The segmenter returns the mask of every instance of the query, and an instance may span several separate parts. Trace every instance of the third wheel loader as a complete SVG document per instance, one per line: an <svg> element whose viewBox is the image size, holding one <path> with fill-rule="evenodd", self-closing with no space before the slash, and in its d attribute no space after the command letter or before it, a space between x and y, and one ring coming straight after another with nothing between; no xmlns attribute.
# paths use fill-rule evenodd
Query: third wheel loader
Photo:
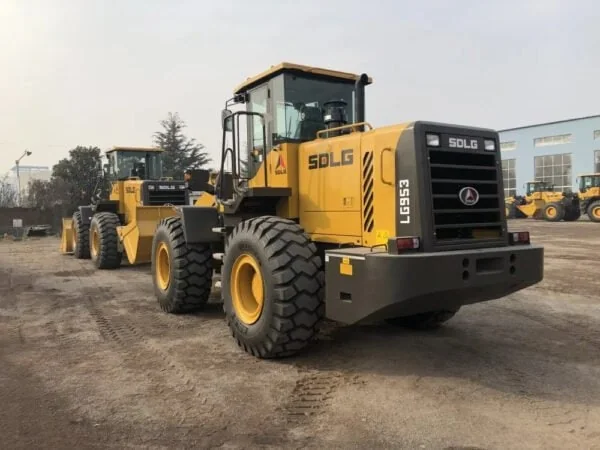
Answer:
<svg viewBox="0 0 600 450"><path fill-rule="evenodd" d="M346 324L386 321L391 324L420 328L439 327L465 305L497 299L533 285L543 279L543 247L531 244L529 233L508 231L505 213L498 133L493 130L416 120L374 129L365 119L365 86L372 83L371 77L283 62L240 84L222 112L223 140L220 171L215 182L215 205L177 207L177 215L162 220L155 233L152 250L152 280L160 307L171 314L201 309L209 300L215 264L221 274L221 293L226 320L235 341L244 351L261 358L283 357L298 352L311 342L323 318Z"/></svg>

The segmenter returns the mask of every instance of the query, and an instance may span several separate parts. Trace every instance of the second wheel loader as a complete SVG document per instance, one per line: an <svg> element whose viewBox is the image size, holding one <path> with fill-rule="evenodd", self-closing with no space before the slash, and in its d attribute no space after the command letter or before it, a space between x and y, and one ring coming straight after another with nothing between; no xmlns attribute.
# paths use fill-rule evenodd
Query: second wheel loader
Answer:
<svg viewBox="0 0 600 450"><path fill-rule="evenodd" d="M163 150L155 148L133 147L115 147L105 153L109 163L105 166L106 174L111 183L110 196L106 199L98 198L90 205L80 206L71 218L63 219L63 227L61 253L72 253L77 259L91 259L98 269L115 269L120 267L124 256L131 265L151 262L151 248L154 232L161 219L175 215L174 206L182 206L188 204L188 192L183 181L176 181L164 178L162 174L162 157Z"/></svg>
<svg viewBox="0 0 600 450"><path fill-rule="evenodd" d="M220 267L222 299L226 321L237 344L245 351L262 359L289 356L307 347L323 318L346 324L380 321L417 328L439 327L464 306L500 298L538 283L543 277L543 247L531 244L529 232L509 232L505 215L498 133L493 130L424 121L412 121L374 129L365 119L365 86L373 81L367 76L287 63L281 63L239 85L222 114L223 140L220 171L215 188L215 206L181 206L176 215L160 221L152 246L152 279L158 303L165 312L178 313L201 309L210 297L214 262Z"/></svg>

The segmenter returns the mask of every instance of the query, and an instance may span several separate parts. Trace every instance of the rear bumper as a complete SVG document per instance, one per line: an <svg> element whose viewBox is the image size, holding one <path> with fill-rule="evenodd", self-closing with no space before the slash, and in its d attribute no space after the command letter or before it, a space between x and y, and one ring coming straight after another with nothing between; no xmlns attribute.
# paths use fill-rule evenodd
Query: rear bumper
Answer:
<svg viewBox="0 0 600 450"><path fill-rule="evenodd" d="M461 306L500 298L540 282L543 278L543 247L534 245L516 245L514 246L482 249L396 255L372 252L364 248L335 250L327 251L325 259L326 275L326 314L329 319L348 324L395 317L442 309L455 310Z"/></svg>

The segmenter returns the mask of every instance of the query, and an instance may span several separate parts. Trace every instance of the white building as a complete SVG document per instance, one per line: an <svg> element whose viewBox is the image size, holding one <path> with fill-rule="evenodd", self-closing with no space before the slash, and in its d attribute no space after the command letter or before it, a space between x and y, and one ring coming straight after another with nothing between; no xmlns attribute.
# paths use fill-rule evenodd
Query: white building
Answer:
<svg viewBox="0 0 600 450"><path fill-rule="evenodd" d="M23 196L27 196L28 186L29 182L35 180L49 181L52 173L51 169L47 166L19 165L19 174L21 190ZM8 174L7 180L16 190L19 183L17 175L17 167L13 166Z"/></svg>

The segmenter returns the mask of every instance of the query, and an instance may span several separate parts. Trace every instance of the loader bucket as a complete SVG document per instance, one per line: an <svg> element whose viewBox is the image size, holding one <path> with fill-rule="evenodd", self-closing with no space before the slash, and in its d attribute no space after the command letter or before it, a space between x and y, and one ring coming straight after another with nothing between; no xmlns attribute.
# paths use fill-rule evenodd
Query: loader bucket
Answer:
<svg viewBox="0 0 600 450"><path fill-rule="evenodd" d="M73 252L73 223L72 218L63 218L62 222L61 245L60 250L62 254L69 254Z"/></svg>
<svg viewBox="0 0 600 450"><path fill-rule="evenodd" d="M534 202L529 204L523 205L519 205L518 204L517 209L527 217L532 217L536 218L540 214L541 210Z"/></svg>

